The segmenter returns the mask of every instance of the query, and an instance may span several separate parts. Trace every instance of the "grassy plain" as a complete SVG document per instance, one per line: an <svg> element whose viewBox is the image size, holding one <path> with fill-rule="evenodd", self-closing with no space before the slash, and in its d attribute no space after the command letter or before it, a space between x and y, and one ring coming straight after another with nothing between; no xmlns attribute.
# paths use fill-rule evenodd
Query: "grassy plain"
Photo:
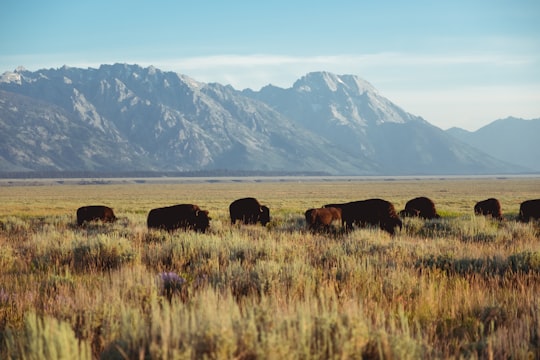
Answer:
<svg viewBox="0 0 540 360"><path fill-rule="evenodd" d="M210 358L266 359L425 358L540 358L540 244L538 224L515 222L521 201L540 197L540 178L484 179L404 179L337 181L221 181L176 183L115 183L104 185L60 185L53 181L29 187L14 183L0 187L0 358L118 358L187 359ZM427 221L405 218L403 230L392 237L376 229L358 229L350 233L316 234L305 231L303 211L329 203L379 197L393 202L398 212L410 198L423 195L433 199L443 219ZM178 203L195 203L211 212L211 230L207 233L147 231L145 221L149 209ZM272 222L266 227L229 225L228 203L245 196L254 196L271 208ZM90 224L82 228L75 227L75 211L80 205L101 204L113 207L119 220L114 224ZM472 215L475 202L490 197L499 198L506 220L501 223ZM158 274L174 271L179 281L162 280Z"/></svg>

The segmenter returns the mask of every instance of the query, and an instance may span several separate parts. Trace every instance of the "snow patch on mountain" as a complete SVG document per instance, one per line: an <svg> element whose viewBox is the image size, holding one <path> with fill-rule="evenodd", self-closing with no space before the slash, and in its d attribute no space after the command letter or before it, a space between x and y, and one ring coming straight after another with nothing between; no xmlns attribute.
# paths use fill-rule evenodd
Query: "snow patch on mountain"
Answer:
<svg viewBox="0 0 540 360"><path fill-rule="evenodd" d="M0 83L13 83L21 85L22 83L22 77L20 73L7 71L0 75Z"/></svg>
<svg viewBox="0 0 540 360"><path fill-rule="evenodd" d="M118 94L117 102L122 102L128 99L134 98L135 94L129 89L127 87L123 82L118 79L114 79L115 83L115 89Z"/></svg>
<svg viewBox="0 0 540 360"><path fill-rule="evenodd" d="M347 85L350 90L355 93L362 94L367 93L378 94L378 90L369 82L357 76L351 75L341 75L339 79L342 79L343 83Z"/></svg>
<svg viewBox="0 0 540 360"><path fill-rule="evenodd" d="M100 130L101 132L105 132L105 129L103 125L103 121L101 117L95 107L88 101L84 95L74 88L73 91L72 102L73 100L73 109L80 117L83 121L91 125L95 128Z"/></svg>
<svg viewBox="0 0 540 360"><path fill-rule="evenodd" d="M334 122L337 124L342 125L347 125L349 122L348 118L339 112L336 105L335 104L331 104L330 107Z"/></svg>

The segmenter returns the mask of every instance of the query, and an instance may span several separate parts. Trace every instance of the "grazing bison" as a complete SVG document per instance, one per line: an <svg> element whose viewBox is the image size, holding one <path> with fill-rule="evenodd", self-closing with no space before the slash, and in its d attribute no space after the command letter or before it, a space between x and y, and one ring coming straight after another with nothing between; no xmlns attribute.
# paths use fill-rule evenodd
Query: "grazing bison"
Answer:
<svg viewBox="0 0 540 360"><path fill-rule="evenodd" d="M85 206L78 208L76 213L77 217L77 223L80 227L85 222L100 220L104 222L113 222L117 220L115 216L112 208L106 206L100 205L93 205L89 206Z"/></svg>
<svg viewBox="0 0 540 360"><path fill-rule="evenodd" d="M400 216L417 216L425 219L429 219L440 218L436 211L434 202L430 199L426 197L418 197L408 201L405 206L405 209L400 212Z"/></svg>
<svg viewBox="0 0 540 360"><path fill-rule="evenodd" d="M399 214L399 216L404 217L420 217L420 212L418 209L414 209L410 208L409 209L405 209L400 211Z"/></svg>
<svg viewBox="0 0 540 360"><path fill-rule="evenodd" d="M520 208L518 220L524 222L529 222L531 219L536 220L540 220L540 199L535 199L533 200L528 200L521 203Z"/></svg>
<svg viewBox="0 0 540 360"><path fill-rule="evenodd" d="M502 215L500 202L495 198L490 198L476 203L474 207L474 213L477 215L491 216L493 218L499 220L503 219Z"/></svg>
<svg viewBox="0 0 540 360"><path fill-rule="evenodd" d="M150 229L162 229L170 231L178 229L191 230L199 231L204 233L209 226L209 222L210 218L207 210L201 210L198 205L188 204L180 204L166 207L151 209L147 218L147 227Z"/></svg>
<svg viewBox="0 0 540 360"><path fill-rule="evenodd" d="M310 209L305 212L306 224L310 230L316 231L321 230L330 231L333 221L337 221L341 222L342 216L342 212L341 208L329 207L322 208Z"/></svg>
<svg viewBox="0 0 540 360"><path fill-rule="evenodd" d="M357 224L359 226L368 226L366 225L378 226L383 230L393 235L395 232L395 227L402 228L402 222L397 215L393 204L383 199L369 199L367 200L357 201L341 204L329 204L324 206L325 208L334 207L342 210L342 221L347 229L349 230L353 228L353 224Z"/></svg>
<svg viewBox="0 0 540 360"><path fill-rule="evenodd" d="M237 199L230 204L229 209L230 214L231 224L235 224L237 220L241 220L245 224L255 224L258 222L264 226L270 221L270 212L268 207L260 204L257 199L250 197L247 198Z"/></svg>

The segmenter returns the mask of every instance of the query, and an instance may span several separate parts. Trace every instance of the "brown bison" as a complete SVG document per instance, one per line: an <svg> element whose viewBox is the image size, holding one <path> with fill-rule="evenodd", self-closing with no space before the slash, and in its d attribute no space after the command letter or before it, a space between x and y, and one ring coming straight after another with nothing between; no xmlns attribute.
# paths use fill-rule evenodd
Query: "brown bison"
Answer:
<svg viewBox="0 0 540 360"><path fill-rule="evenodd" d="M305 213L306 224L310 230L316 231L320 230L329 231L334 221L338 221L341 223L342 216L342 212L341 208L329 207L322 208L308 209Z"/></svg>
<svg viewBox="0 0 540 360"><path fill-rule="evenodd" d="M495 198L490 198L485 200L477 202L474 207L474 213L477 215L491 216L493 218L499 220L503 220L500 202Z"/></svg>
<svg viewBox="0 0 540 360"><path fill-rule="evenodd" d="M440 218L436 211L434 202L430 199L426 197L418 197L408 201L405 206L405 209L400 212L400 216L417 216L425 219L429 219Z"/></svg>
<svg viewBox="0 0 540 360"><path fill-rule="evenodd" d="M99 220L105 222L113 222L117 220L112 208L106 206L100 205L92 205L88 206L85 206L78 208L76 213L77 217L77 223L80 227L85 222L87 222Z"/></svg>
<svg viewBox="0 0 540 360"><path fill-rule="evenodd" d="M229 209L231 224L235 224L237 220L241 220L245 224L255 224L258 222L264 226L270 221L270 212L268 207L260 204L258 200L249 196L248 198L237 199L230 204Z"/></svg>
<svg viewBox="0 0 540 360"><path fill-rule="evenodd" d="M533 200L528 200L521 203L519 213L518 220L524 222L529 222L531 219L536 220L540 220L540 199L535 199Z"/></svg>
<svg viewBox="0 0 540 360"><path fill-rule="evenodd" d="M170 231L178 229L191 230L199 231L205 233L209 225L210 218L207 210L201 210L198 205L190 204L180 204L166 207L151 209L147 218L147 227L150 229L161 229Z"/></svg>
<svg viewBox="0 0 540 360"><path fill-rule="evenodd" d="M393 235L395 232L395 227L402 228L402 222L397 215L393 204L383 199L369 199L365 200L350 202L342 204L328 204L324 206L325 208L334 207L342 210L342 221L348 231L353 228L353 224L364 227L369 225L374 226L378 226L383 230Z"/></svg>

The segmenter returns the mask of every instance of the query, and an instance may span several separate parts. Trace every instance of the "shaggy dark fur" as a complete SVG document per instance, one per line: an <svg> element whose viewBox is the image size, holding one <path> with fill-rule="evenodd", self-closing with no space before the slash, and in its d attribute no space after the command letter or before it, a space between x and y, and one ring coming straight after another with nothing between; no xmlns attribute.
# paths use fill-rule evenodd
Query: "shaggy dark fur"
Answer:
<svg viewBox="0 0 540 360"><path fill-rule="evenodd" d="M209 218L207 210L201 210L198 205L190 204L180 204L167 207L158 208L150 210L147 220L147 225L149 229L162 229L170 231L178 229L191 230L199 231L204 233L208 229L210 217Z"/></svg>
<svg viewBox="0 0 540 360"><path fill-rule="evenodd" d="M316 231L323 230L330 231L333 221L338 221L341 223L342 216L342 212L340 208L329 207L322 208L310 209L305 212L306 226L311 230Z"/></svg>
<svg viewBox="0 0 540 360"><path fill-rule="evenodd" d="M264 205L261 205L257 199L249 197L236 200L231 203L229 207L229 211L231 220L231 224L235 224L237 220L241 221L245 224L255 224L258 222L264 226L270 221L270 211L268 207Z"/></svg>
<svg viewBox="0 0 540 360"><path fill-rule="evenodd" d="M476 203L474 207L474 211L476 215L490 216L495 219L499 220L503 219L500 202L494 198L490 198Z"/></svg>
<svg viewBox="0 0 540 360"><path fill-rule="evenodd" d="M348 230L352 229L354 224L362 227L370 225L373 226L378 226L383 230L391 234L395 234L395 227L402 228L402 222L397 215L393 204L383 199L369 199L367 200L357 201L341 204L330 204L323 206L326 208L331 207L340 208L342 211L342 221Z"/></svg>
<svg viewBox="0 0 540 360"><path fill-rule="evenodd" d="M106 206L100 205L92 205L88 206L85 206L78 208L76 213L77 217L77 223L80 227L85 222L87 222L99 220L105 222L113 222L117 220L112 208Z"/></svg>
<svg viewBox="0 0 540 360"><path fill-rule="evenodd" d="M405 206L404 210L400 212L400 215L405 216L418 216L425 219L429 219L440 218L436 211L434 202L430 199L426 197L418 197L408 201Z"/></svg>
<svg viewBox="0 0 540 360"><path fill-rule="evenodd" d="M540 199L535 199L533 200L528 200L521 203L520 208L518 220L524 222L529 222L531 219L536 220L540 220Z"/></svg>

